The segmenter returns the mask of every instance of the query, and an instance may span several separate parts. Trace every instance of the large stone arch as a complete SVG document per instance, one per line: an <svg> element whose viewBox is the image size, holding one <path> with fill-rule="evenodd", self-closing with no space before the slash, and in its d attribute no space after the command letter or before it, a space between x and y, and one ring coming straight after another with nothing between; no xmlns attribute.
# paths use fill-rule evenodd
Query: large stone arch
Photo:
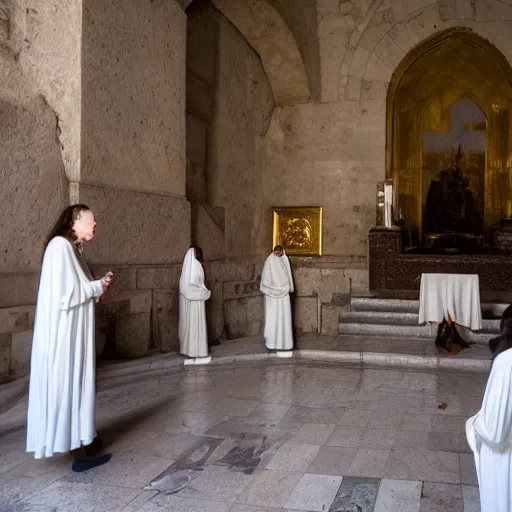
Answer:
<svg viewBox="0 0 512 512"><path fill-rule="evenodd" d="M496 0L485 2L442 0L434 3L430 0L413 0L406 2L395 1L387 4L382 0L374 0L368 9L365 18L352 33L340 67L339 83L340 99L344 98L354 100L364 99L381 100L381 105L384 109L387 89L394 71L406 54L425 39L444 30L463 26L473 31L489 41L510 61L512 60L512 40L507 35L512 27L512 6ZM509 24L509 30L504 24Z"/></svg>
<svg viewBox="0 0 512 512"><path fill-rule="evenodd" d="M506 58L487 40L464 28L447 29L431 36L408 52L392 75L387 96L386 132L386 175L394 181L398 199L398 206L404 210L404 216L409 225L422 228L423 131L450 131L449 108L463 98L468 98L482 111L486 119L486 147L484 221L487 227L499 219L502 214L510 215L510 204L511 200L509 164L512 145L511 115L512 111L512 69Z"/></svg>
<svg viewBox="0 0 512 512"><path fill-rule="evenodd" d="M218 10L235 26L259 55L270 83L277 103L282 106L308 102L312 95L303 58L296 41L290 29L277 10L265 0L211 0ZM187 8L192 2L188 0L183 0L182 5Z"/></svg>
<svg viewBox="0 0 512 512"><path fill-rule="evenodd" d="M512 40L508 35L512 26L512 6L498 1L481 2L442 0L434 3L424 0L385 3L381 0L374 0L368 10L365 18L353 33L341 65L339 87L340 99L359 102L362 112L371 111L374 128L380 133L386 133L386 108L388 91L394 73L407 56L425 41L448 30L455 30L464 28L466 32L482 38L500 54L504 62L512 62ZM386 148L384 137L376 145L381 152L382 164L382 178L386 177L386 168L390 169L389 161L386 162ZM492 220L488 214L487 226Z"/></svg>

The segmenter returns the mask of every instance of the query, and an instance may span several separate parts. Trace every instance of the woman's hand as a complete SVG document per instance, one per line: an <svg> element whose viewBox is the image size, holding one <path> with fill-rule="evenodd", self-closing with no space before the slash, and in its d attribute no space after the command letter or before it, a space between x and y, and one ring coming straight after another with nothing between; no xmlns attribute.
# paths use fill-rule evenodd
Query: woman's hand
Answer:
<svg viewBox="0 0 512 512"><path fill-rule="evenodd" d="M103 288L103 291L106 292L112 281L114 275L112 271L108 271L101 279L101 283Z"/></svg>

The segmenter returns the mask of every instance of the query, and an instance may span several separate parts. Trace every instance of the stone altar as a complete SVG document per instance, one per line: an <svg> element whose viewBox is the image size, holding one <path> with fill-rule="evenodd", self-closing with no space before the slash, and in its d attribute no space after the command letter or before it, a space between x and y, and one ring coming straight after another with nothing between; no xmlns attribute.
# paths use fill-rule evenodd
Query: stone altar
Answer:
<svg viewBox="0 0 512 512"><path fill-rule="evenodd" d="M371 228L369 235L369 289L373 291L392 290L390 291L419 290L421 273L457 273L478 274L480 278L480 289L488 291L507 291L512 290L512 262L509 256L502 254L476 254L438 255L405 253L404 230L392 230L381 228Z"/></svg>

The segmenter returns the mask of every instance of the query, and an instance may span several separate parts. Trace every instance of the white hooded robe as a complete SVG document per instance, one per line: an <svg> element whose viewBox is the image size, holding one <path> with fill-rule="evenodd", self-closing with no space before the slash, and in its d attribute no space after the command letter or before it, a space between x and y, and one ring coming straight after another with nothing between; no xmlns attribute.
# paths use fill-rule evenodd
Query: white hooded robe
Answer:
<svg viewBox="0 0 512 512"><path fill-rule="evenodd" d="M179 329L180 353L186 356L196 358L208 356L208 344L207 329L205 309L205 301L210 298L211 293L206 287L204 281L204 272L202 264L196 258L194 248L190 248L187 252L185 256L180 279L179 288L180 293L179 304Z"/></svg>
<svg viewBox="0 0 512 512"><path fill-rule="evenodd" d="M469 445L473 451L480 491L481 512L512 512L512 349L508 349L497 356L494 361L487 385L481 409L476 415L468 419L466 423L466 433Z"/></svg>
<svg viewBox="0 0 512 512"><path fill-rule="evenodd" d="M293 337L291 305L289 293L294 292L294 287L289 260L285 254L278 256L272 253L267 258L264 264L261 277L260 290L265 296L265 321L264 334L265 344L268 349L287 350L292 350L294 345Z"/></svg>
<svg viewBox="0 0 512 512"><path fill-rule="evenodd" d="M44 255L38 295L32 348L27 427L27 452L35 452L35 458L50 457L56 452L64 453L91 443L95 436L95 377L94 310L95 298L104 293L100 280L91 281L82 268L71 243L63 237L55 237L49 243Z"/></svg>

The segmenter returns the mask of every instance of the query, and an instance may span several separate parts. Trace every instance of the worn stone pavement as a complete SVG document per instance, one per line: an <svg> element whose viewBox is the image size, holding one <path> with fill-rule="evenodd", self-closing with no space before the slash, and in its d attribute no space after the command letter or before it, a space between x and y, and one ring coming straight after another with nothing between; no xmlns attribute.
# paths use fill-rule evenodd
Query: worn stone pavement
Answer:
<svg viewBox="0 0 512 512"><path fill-rule="evenodd" d="M485 373L426 372L352 368L338 364L291 361L265 360L255 363L181 368L150 376L139 375L134 381L97 392L97 423L113 456L109 464L82 474L71 473L68 455L37 461L24 452L26 399L0 416L0 512L88 512L103 511L158 512L162 511L225 512L315 511L336 512L476 512L480 510L473 458L465 440L464 421L479 408L487 377ZM441 402L447 402L446 410L438 409Z"/></svg>

